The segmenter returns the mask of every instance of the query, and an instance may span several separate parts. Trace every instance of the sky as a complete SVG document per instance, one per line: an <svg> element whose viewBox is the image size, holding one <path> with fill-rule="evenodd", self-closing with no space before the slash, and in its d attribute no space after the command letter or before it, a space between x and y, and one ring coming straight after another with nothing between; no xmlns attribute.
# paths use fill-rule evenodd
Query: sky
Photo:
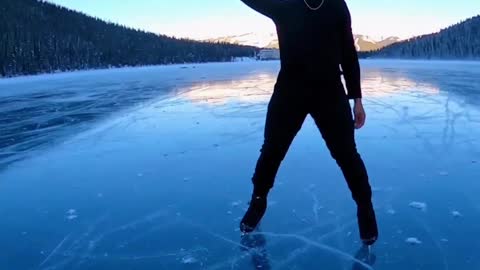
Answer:
<svg viewBox="0 0 480 270"><path fill-rule="evenodd" d="M102 19L131 27L171 36L199 39L236 35L253 32L262 33L267 33L275 31L272 21L248 8L239 0L111 0L49 0L49 1ZM418 35L436 32L441 29L466 19L480 14L480 0L346 0L351 12L354 33L366 35L377 38L392 36L406 38Z"/></svg>

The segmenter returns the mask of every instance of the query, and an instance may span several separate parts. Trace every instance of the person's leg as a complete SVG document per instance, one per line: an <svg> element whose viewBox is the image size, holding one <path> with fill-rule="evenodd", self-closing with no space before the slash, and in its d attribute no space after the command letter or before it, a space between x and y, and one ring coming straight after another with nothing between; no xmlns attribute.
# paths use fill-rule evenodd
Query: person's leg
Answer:
<svg viewBox="0 0 480 270"><path fill-rule="evenodd" d="M284 158L294 138L300 129L308 113L306 103L301 96L295 94L281 86L276 86L276 89L269 103L268 108L265 126L264 137L264 142L261 149L261 153L256 165L255 171L252 180L254 186L254 190L256 195L266 196L274 184L274 181L280 165Z"/></svg>
<svg viewBox="0 0 480 270"><path fill-rule="evenodd" d="M351 108L347 98L343 91L343 85L336 86L342 89L336 89L338 95L333 95L326 100L317 100L312 103L310 112L323 137L332 156L336 161L343 173L358 209L358 219L361 239L367 244L371 245L378 237L378 232L375 215L372 204L372 193L366 168L362 159L357 151L354 135L354 122Z"/></svg>
<svg viewBox="0 0 480 270"><path fill-rule="evenodd" d="M286 154L294 138L300 129L307 115L307 107L302 97L286 88L277 84L274 92L268 106L264 136L264 141L252 180L254 188L251 202L249 208L241 222L240 227L243 233L253 231L256 227L265 213L268 193L273 186L276 175L280 165Z"/></svg>

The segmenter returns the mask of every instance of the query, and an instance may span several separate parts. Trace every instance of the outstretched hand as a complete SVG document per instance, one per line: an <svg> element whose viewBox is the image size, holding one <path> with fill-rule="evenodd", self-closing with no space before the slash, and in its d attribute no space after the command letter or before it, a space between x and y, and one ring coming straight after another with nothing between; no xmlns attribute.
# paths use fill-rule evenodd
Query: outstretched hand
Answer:
<svg viewBox="0 0 480 270"><path fill-rule="evenodd" d="M356 99L354 105L354 110L353 108L354 113L355 125L354 123L355 129L361 129L365 124L366 119L366 115L365 111L363 107L362 100L360 99Z"/></svg>

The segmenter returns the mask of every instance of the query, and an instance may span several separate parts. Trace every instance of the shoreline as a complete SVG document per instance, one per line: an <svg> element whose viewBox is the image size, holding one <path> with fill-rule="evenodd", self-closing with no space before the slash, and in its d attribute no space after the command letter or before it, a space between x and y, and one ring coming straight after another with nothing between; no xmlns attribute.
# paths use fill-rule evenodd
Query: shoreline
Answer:
<svg viewBox="0 0 480 270"><path fill-rule="evenodd" d="M97 72L114 71L119 71L133 69L165 68L172 67L186 68L200 66L216 64L228 64L251 63L274 62L278 62L281 60L260 60L250 59L252 60L245 61L241 60L237 61L203 62L199 63L179 63L171 64L149 65L128 66L120 67L101 68L85 69L73 70L54 72L49 72L26 75L17 75L6 77L0 77L0 82L7 82L11 80L41 78L47 76L69 75L73 74ZM412 58L359 58L360 62L384 62L393 61L403 63L421 62L444 63L453 63L451 64L459 63L480 64L480 59L424 59L420 58L416 59Z"/></svg>

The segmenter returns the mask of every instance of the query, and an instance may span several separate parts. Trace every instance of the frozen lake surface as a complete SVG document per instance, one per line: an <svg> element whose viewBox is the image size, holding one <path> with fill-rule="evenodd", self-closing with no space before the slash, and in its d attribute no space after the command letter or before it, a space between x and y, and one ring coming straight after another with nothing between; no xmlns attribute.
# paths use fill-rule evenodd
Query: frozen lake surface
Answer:
<svg viewBox="0 0 480 270"><path fill-rule="evenodd" d="M31 269L169 269L370 269L401 270L408 269L441 270L480 269L480 108L480 62L379 61L362 61L367 126L357 133L358 147L369 170L379 222L381 238L370 255L360 246L353 202L339 169L331 158L312 120L308 118L293 144L280 170L267 213L258 233L242 239L238 230L238 223L246 208L251 190L250 180L261 144L266 108L279 68L279 62L210 64L93 71L0 80L0 269L16 270Z"/></svg>

